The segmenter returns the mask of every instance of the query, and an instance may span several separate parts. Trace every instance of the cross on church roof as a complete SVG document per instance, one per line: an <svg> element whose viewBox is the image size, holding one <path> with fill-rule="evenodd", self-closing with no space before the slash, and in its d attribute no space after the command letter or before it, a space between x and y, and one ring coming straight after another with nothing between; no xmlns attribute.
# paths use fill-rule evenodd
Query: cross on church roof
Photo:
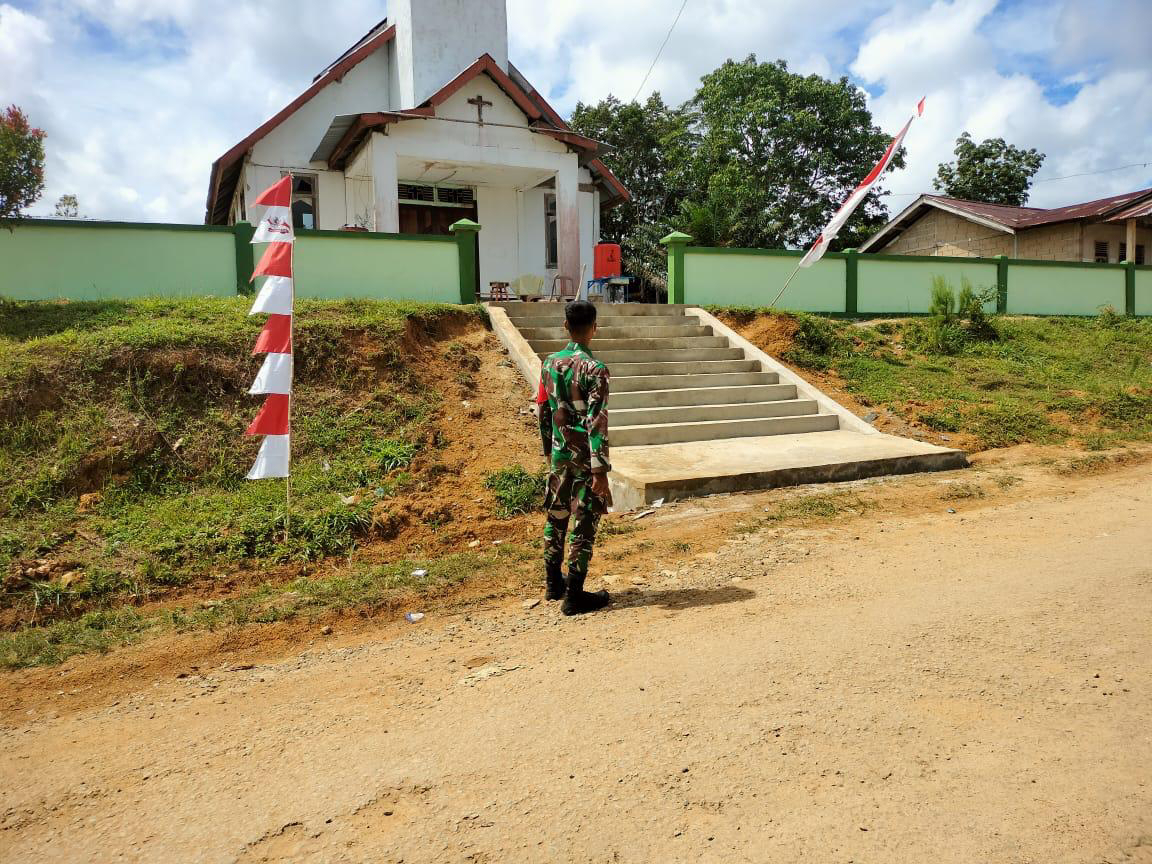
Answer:
<svg viewBox="0 0 1152 864"><path fill-rule="evenodd" d="M468 103L476 106L478 117L478 124L484 125L483 112L484 107L490 107L494 104L490 101L485 99L481 93L476 96L467 100Z"/></svg>

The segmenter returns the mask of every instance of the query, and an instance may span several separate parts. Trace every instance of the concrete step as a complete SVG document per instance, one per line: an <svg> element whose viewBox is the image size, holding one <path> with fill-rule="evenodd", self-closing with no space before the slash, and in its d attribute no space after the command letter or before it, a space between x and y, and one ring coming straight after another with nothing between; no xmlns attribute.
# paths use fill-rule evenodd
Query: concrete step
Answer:
<svg viewBox="0 0 1152 864"><path fill-rule="evenodd" d="M959 469L968 466L964 453L883 434L867 434L841 429L833 431L732 439L719 446L713 441L675 443L645 447L613 447L611 480L617 510L642 507L659 499L675 500L696 496L815 483L852 481L881 475Z"/></svg>
<svg viewBox="0 0 1152 864"><path fill-rule="evenodd" d="M740 349L730 349L727 340L722 337L704 336L661 339L636 338L596 339L592 346L593 355L599 358L605 353L612 353L624 351L665 351L671 349L681 350L706 349L723 349L740 351ZM568 340L533 339L528 341L537 354L545 355L559 351L567 346Z"/></svg>
<svg viewBox="0 0 1152 864"><path fill-rule="evenodd" d="M623 363L680 363L728 361L754 362L753 370L760 367L753 361L746 361L740 349L721 347L719 348L692 348L661 350L629 350L598 352L597 357L611 367Z"/></svg>
<svg viewBox="0 0 1152 864"><path fill-rule="evenodd" d="M623 363L694 362L744 360L743 352L738 349L723 347L709 348L655 349L645 350L610 350L596 353L596 358L609 365ZM540 351L536 355L542 360L549 356L549 352Z"/></svg>
<svg viewBox="0 0 1152 864"><path fill-rule="evenodd" d="M610 390L613 394L639 391L715 387L729 387L745 385L762 385L779 383L777 373L757 372L735 372L716 374L653 375L613 377Z"/></svg>
<svg viewBox="0 0 1152 864"><path fill-rule="evenodd" d="M695 319L690 319L683 316L607 316L598 318L597 322L600 329L609 328L660 328L686 326L700 326ZM561 313L551 317L535 316L510 319L519 330L543 328L563 329L565 321L564 315Z"/></svg>
<svg viewBox="0 0 1152 864"><path fill-rule="evenodd" d="M749 419L738 419L650 425L623 426L610 429L610 441L613 446L622 447L700 441L715 441L722 439L829 431L839 429L839 418L832 414L809 414L801 416L791 416Z"/></svg>
<svg viewBox="0 0 1152 864"><path fill-rule="evenodd" d="M633 303L615 304L597 303L598 316L613 317L660 316L684 316L684 306L664 304L655 304ZM510 318L563 316L564 303L547 303L498 302L489 304L502 308Z"/></svg>
<svg viewBox="0 0 1152 864"><path fill-rule="evenodd" d="M609 362L608 368L614 379L618 376L622 378L645 376L676 376L755 372L759 370L759 362L739 359L733 360L715 359L717 360L699 360L652 362L645 363Z"/></svg>
<svg viewBox="0 0 1152 864"><path fill-rule="evenodd" d="M631 338L650 339L661 339L699 337L713 337L711 329L703 326L688 324L680 324L669 326L657 326L633 325L630 323L619 326L599 326L592 350L606 340ZM568 340L568 335L562 326L546 326L536 327L529 324L520 329L521 335L530 342L542 340Z"/></svg>
<svg viewBox="0 0 1152 864"><path fill-rule="evenodd" d="M717 404L761 403L779 400L792 400L797 398L796 386L789 384L769 384L765 385L723 386L625 392L616 392L615 385L609 401L609 415L618 410L712 405Z"/></svg>
<svg viewBox="0 0 1152 864"><path fill-rule="evenodd" d="M616 409L610 399L609 416L610 428L664 424L690 423L704 421L747 419L812 415L818 413L818 406L814 400L789 399L763 402L626 409Z"/></svg>

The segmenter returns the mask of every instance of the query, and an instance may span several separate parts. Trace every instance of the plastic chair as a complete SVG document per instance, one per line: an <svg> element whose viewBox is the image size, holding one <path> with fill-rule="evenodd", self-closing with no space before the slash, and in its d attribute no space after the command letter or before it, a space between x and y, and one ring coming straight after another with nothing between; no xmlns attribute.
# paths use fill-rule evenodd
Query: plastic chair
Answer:
<svg viewBox="0 0 1152 864"><path fill-rule="evenodd" d="M535 274L523 274L511 283L510 288L513 297L526 300L538 300L542 297L545 279Z"/></svg>

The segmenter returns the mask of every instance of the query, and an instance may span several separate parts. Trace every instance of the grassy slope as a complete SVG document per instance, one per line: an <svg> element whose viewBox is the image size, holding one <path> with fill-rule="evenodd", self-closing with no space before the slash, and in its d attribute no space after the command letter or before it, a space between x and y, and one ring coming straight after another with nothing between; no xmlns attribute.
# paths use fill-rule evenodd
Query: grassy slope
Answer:
<svg viewBox="0 0 1152 864"><path fill-rule="evenodd" d="M1023 443L1055 443L1073 440L1093 450L1130 441L1152 441L1152 319L1127 319L1108 314L1097 318L993 318L996 338L980 339L961 335L947 347L956 353L941 353L932 336L933 321L924 318L856 323L775 312L791 339L792 347L782 352L783 359L819 376L831 374L862 404L886 408L934 431L963 434L983 449ZM721 315L748 333L769 314L761 310L717 310Z"/></svg>
<svg viewBox="0 0 1152 864"><path fill-rule="evenodd" d="M74 653L130 642L152 632L280 620L305 611L373 608L405 590L436 591L491 570L514 568L531 552L515 544L437 558L430 577L411 577L427 559L356 562L355 566L302 569L306 562L341 552L380 531L385 502L430 493L443 438L437 420L449 392L427 369L428 353L412 364L413 346L438 338L437 352L455 368L453 333L477 324L478 309L354 302L301 304L298 327L298 410L294 436L294 514L290 539L283 540L283 484L243 481L257 443L240 435L260 403L245 392L260 362L248 354L261 322L247 317L245 300L194 300L51 304L0 304L0 575L5 576L0 611L0 665L19 666L55 662ZM765 321L787 336L787 349L771 348L817 379L834 377L864 405L885 406L936 430L957 430L985 446L1076 438L1092 447L1152 437L1152 320L1004 319L996 341L962 340L955 356L932 352L923 319L857 324L750 310L726 310L723 317L745 330ZM539 480L515 465L489 477L495 508L506 515L533 508ZM251 573L248 587L215 597L218 578ZM458 385L473 386L461 357ZM185 592L190 602L149 603Z"/></svg>
<svg viewBox="0 0 1152 864"><path fill-rule="evenodd" d="M373 506L414 482L406 468L438 442L433 418L442 397L417 365L404 362L411 343L477 321L478 309L361 302L301 303L297 320L297 400L309 408L298 412L293 431L294 459L292 532L284 541L284 483L242 480L258 445L241 434L261 402L246 392L261 359L248 356L261 322L247 317L243 298L52 304L0 304L0 574L6 574L0 613L8 630L30 622L56 624L16 633L0 644L0 661L12 665L59 659L72 651L125 639L131 631L155 624L122 603L147 599L245 566L274 567L345 551L371 528ZM276 614L258 596L204 615L227 614L233 620ZM338 581L302 589L305 604L326 592L331 606L352 589ZM406 563L373 575L374 590L384 590ZM348 505L340 497L359 489L369 493Z"/></svg>

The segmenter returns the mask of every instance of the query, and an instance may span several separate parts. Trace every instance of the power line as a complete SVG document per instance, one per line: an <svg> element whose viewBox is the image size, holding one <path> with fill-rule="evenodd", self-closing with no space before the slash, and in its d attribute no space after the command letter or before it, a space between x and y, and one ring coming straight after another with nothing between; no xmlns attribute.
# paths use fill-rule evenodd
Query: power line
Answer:
<svg viewBox="0 0 1152 864"><path fill-rule="evenodd" d="M1133 163L1126 165L1111 168L1056 177L1042 178L1032 181L1033 184L1057 181L1088 176L1092 176L1135 168L1145 168L1152 166L1152 162L1146 162L1144 163ZM890 192L886 193L891 197L917 197L923 193L898 193Z"/></svg>
<svg viewBox="0 0 1152 864"><path fill-rule="evenodd" d="M1152 162L1147 162L1143 163L1133 163L1117 167L1057 177L1043 178L1032 181L1038 183L1049 182L1086 176L1090 176L1119 171L1138 167L1145 168L1152 164Z"/></svg>
<svg viewBox="0 0 1152 864"><path fill-rule="evenodd" d="M684 0L654 59L631 101L635 101L643 88L660 57L672 34L687 4L688 0Z"/></svg>

